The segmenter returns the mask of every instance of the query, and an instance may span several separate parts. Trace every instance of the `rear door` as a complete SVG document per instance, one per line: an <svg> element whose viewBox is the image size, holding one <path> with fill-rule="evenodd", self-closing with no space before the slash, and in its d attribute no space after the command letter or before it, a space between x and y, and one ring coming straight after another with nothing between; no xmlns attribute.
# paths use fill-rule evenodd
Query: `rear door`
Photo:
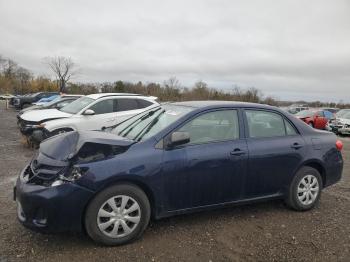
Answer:
<svg viewBox="0 0 350 262"><path fill-rule="evenodd" d="M268 195L277 194L286 188L300 163L302 162L305 151L305 142L291 122L278 112L261 110L246 109L244 113L247 141L249 153L248 168L245 184L245 198L253 198Z"/></svg>

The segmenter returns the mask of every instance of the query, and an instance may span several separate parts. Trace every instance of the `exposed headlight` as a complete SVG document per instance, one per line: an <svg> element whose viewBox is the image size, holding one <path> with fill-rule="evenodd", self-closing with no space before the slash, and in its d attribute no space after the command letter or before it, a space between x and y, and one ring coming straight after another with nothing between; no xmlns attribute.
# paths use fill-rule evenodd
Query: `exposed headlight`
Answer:
<svg viewBox="0 0 350 262"><path fill-rule="evenodd" d="M61 185L68 182L69 183L73 182L77 180L82 177L87 170L87 168L81 168L77 166L73 166L73 168L72 168L67 176L60 175L58 179L54 181L51 185L53 187Z"/></svg>
<svg viewBox="0 0 350 262"><path fill-rule="evenodd" d="M51 185L51 187L53 187L58 186L63 184L65 182L62 180L58 180L54 181Z"/></svg>
<svg viewBox="0 0 350 262"><path fill-rule="evenodd" d="M27 125L24 127L29 128L44 128L45 127L45 123L40 123L42 124L34 125Z"/></svg>

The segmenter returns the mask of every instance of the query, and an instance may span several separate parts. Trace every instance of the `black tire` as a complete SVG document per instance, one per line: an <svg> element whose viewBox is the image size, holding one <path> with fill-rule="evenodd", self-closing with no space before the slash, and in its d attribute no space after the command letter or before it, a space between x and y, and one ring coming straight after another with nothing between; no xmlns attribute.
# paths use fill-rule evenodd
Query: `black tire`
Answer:
<svg viewBox="0 0 350 262"><path fill-rule="evenodd" d="M149 222L151 214L151 210L149 201L145 193L138 187L134 185L130 184L119 184L110 187L97 194L91 202L87 208L85 215L85 228L88 235L95 241L102 244L112 246L117 245L121 245L129 243L139 238L142 234L146 228ZM102 205L109 199L118 195L123 195L131 197L137 202L140 208L141 212L140 216L140 220L136 227L130 234L123 237L113 238L105 235L99 228L97 224L97 215Z"/></svg>
<svg viewBox="0 0 350 262"><path fill-rule="evenodd" d="M318 204L321 194L321 192L323 188L323 184L322 179L320 174L317 170L313 168L308 166L304 166L297 172L289 188L288 196L286 200L286 204L293 209L299 211L304 211L309 210L313 208ZM298 187L301 182L307 175L311 175L317 179L318 185L318 189L319 187L318 193L315 199L312 203L308 204L303 204L299 198L298 195Z"/></svg>

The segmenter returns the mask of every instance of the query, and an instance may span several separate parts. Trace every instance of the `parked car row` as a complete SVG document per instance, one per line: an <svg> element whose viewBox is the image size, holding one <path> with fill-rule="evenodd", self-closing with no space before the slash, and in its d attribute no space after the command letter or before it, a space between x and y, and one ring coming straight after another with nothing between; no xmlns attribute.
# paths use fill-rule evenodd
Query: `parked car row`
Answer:
<svg viewBox="0 0 350 262"><path fill-rule="evenodd" d="M81 97L77 99L69 96L65 96L57 101L54 100L39 110L29 110L21 111L18 115L18 123L22 134L25 135L30 143L36 146L42 141L47 138L57 134L72 131L97 130L115 125L128 118L158 104L155 97L150 97L132 94L118 93L101 93ZM66 105L62 106L63 102Z"/></svg>
<svg viewBox="0 0 350 262"><path fill-rule="evenodd" d="M349 119L350 115L349 116L350 109L344 109L340 110L336 108L314 108L298 107L295 111L291 111L287 108L280 108L287 112L291 113L297 118L301 120L313 128L330 131L340 135L350 135L350 123Z"/></svg>
<svg viewBox="0 0 350 262"><path fill-rule="evenodd" d="M140 237L146 228L151 218L156 219L192 212L271 199L282 199L293 209L303 211L313 208L319 201L322 189L336 183L341 178L343 163L341 152L343 144L330 132L314 129L291 115L277 108L265 105L246 103L214 101L198 101L158 104L153 97L130 94L95 94L82 97L61 108L53 108L27 111L19 116L21 131L41 143L39 150L20 174L14 189L14 198L17 203L17 217L25 227L41 232L85 231L94 241L107 245L116 245L128 243Z"/></svg>
<svg viewBox="0 0 350 262"><path fill-rule="evenodd" d="M39 92L32 94L28 94L19 96L15 96L10 99L10 105L11 105L18 109L22 109L31 106L31 104L37 102L42 99L44 98L48 98L50 97L59 95L59 93L57 92Z"/></svg>
<svg viewBox="0 0 350 262"><path fill-rule="evenodd" d="M305 110L298 112L300 113L295 114L295 118L296 117L303 121L310 126L319 129L326 129L326 124L327 126L328 121L335 118L335 115L329 111L320 109L313 109L309 110Z"/></svg>

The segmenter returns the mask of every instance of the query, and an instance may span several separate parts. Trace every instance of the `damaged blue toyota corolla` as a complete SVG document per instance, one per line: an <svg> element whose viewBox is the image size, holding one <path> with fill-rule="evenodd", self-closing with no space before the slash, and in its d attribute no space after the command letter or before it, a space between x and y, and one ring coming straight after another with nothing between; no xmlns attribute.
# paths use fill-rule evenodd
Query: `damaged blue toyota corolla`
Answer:
<svg viewBox="0 0 350 262"><path fill-rule="evenodd" d="M52 137L43 142L38 153L20 175L14 189L19 221L29 228L43 232L73 231L84 230L95 241L108 245L124 244L140 237L152 216L156 219L173 215L268 199L284 199L289 206L296 210L307 210L313 208L319 201L322 189L337 182L341 177L343 162L341 152L342 144L333 133L313 129L299 120L277 108L264 105L234 102L198 101L165 104L142 113L104 131L70 132Z"/></svg>

